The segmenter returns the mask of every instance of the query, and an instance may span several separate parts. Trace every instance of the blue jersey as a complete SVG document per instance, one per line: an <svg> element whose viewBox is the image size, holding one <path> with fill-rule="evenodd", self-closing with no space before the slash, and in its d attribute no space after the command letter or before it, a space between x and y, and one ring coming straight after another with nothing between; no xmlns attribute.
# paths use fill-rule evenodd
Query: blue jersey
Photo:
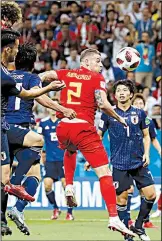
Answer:
<svg viewBox="0 0 162 241"><path fill-rule="evenodd" d="M7 110L6 115L6 120L11 124L16 124L31 123L35 123L34 118L34 116L32 110L34 104L34 100L24 100L13 96L9 98ZM41 81L39 77L35 74L30 73L25 71L20 70L16 70L12 72L11 71L11 75L15 80L19 88L23 87L24 89L29 90L34 87L40 87L41 85Z"/></svg>
<svg viewBox="0 0 162 241"><path fill-rule="evenodd" d="M128 124L127 128L113 118L103 113L100 120L99 129L104 132L108 129L108 131L110 138L111 164L117 169L124 170L128 170L135 169L143 165L143 157L144 151L143 138L143 134L142 130L148 127L149 121L144 111L131 106L128 110L124 112L124 111L116 107L114 109L116 113L125 118L127 124Z"/></svg>
<svg viewBox="0 0 162 241"><path fill-rule="evenodd" d="M8 107L9 96L16 96L16 95L20 94L21 90L21 88L19 89L16 84L15 80L13 79L8 71L5 66L1 65L1 118L2 126L5 129L7 129L7 125L4 118L6 115L7 105ZM12 97L14 98L16 97Z"/></svg>
<svg viewBox="0 0 162 241"><path fill-rule="evenodd" d="M50 117L48 117L46 118L42 119L38 128L38 133L43 135L44 136L45 144L46 157L46 161L52 162L57 161L63 161L64 151L57 147L59 146L58 139L56 133L56 128L59 122L59 120L55 120L57 121L53 122Z"/></svg>

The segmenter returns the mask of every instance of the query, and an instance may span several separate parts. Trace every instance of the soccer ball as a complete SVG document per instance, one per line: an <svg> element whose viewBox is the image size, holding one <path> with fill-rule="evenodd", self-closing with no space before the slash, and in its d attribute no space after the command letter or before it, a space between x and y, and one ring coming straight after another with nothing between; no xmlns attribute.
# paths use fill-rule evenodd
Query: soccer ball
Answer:
<svg viewBox="0 0 162 241"><path fill-rule="evenodd" d="M139 52L135 49L130 47L125 47L121 49L118 53L116 57L116 61L120 69L126 71L132 71L136 69L140 63L141 60Z"/></svg>

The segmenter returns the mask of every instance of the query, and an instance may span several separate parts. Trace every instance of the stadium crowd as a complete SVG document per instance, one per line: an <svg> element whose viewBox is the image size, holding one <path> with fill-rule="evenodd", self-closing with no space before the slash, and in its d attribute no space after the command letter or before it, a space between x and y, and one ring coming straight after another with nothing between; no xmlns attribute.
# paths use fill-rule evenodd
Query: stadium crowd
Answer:
<svg viewBox="0 0 162 241"><path fill-rule="evenodd" d="M23 13L23 23L17 25L16 27L22 34L20 43L29 42L35 43L38 52L34 72L39 73L47 70L56 69L70 69L79 68L79 64L80 52L87 47L98 49L101 53L104 67L102 73L106 80L107 86L107 92L108 98L111 104L115 104L115 100L112 91L113 82L126 77L136 82L137 91L143 93L146 101L146 109L150 117L153 117L157 129L161 129L160 113L161 93L161 73L162 57L161 48L162 44L161 35L161 2L157 1L144 1L140 2L118 1L114 2L108 1L46 1L35 1L27 0L25 1L17 1L21 6ZM135 47L140 52L142 59L140 66L133 72L127 73L120 70L116 64L115 57L118 51L125 46ZM49 114L45 109L36 104L34 109L36 118L39 120ZM50 95L52 98L55 93L51 92Z"/></svg>

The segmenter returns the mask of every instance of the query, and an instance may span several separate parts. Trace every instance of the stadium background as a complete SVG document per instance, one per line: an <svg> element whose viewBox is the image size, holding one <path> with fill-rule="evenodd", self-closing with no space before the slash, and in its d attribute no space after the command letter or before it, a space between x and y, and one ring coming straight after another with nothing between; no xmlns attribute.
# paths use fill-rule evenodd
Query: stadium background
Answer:
<svg viewBox="0 0 162 241"><path fill-rule="evenodd" d="M112 92L112 85L114 81L128 77L136 83L138 92L143 93L146 101L146 110L149 116L152 117L156 126L159 140L161 135L161 76L161 64L162 59L161 48L162 44L161 39L161 4L157 1L143 1L139 3L129 3L129 1L56 1L38 1L24 0L22 1L17 1L21 6L23 13L23 23L15 26L22 34L20 42L23 43L27 41L35 43L38 53L35 65L34 72L37 73L52 69L68 68L71 69L79 67L79 55L81 51L87 47L95 48L101 50L104 67L102 73L106 80L107 86L107 96L112 105L116 103ZM93 171L86 173L83 169L83 158L79 153L77 168L75 176L76 178L76 187L77 197L79 205L78 209L106 209L99 193L99 185ZM126 73L122 71L116 66L115 59L117 48L121 48L127 46L136 47L137 45L144 46L142 50L142 56L146 61L133 73ZM157 192L160 193L161 167L161 161L159 156L155 149L151 146L151 161L150 168L155 179ZM36 201L27 207L31 209L46 209L51 208L47 201L42 182L36 194ZM34 110L37 123L49 114L46 109L35 103ZM58 181L55 188L57 200L61 207L65 208L65 201L61 185ZM143 27L150 34L150 43L143 45L141 34ZM140 199L137 192L135 192L131 209L139 209ZM151 74L151 81L146 82L150 86L138 83L138 75L145 75L147 80ZM109 143L105 134L104 145L109 153ZM15 201L13 197L9 197L9 207L13 205ZM143 16L148 18L146 26L143 26L142 22ZM96 127L98 123L98 118L101 114L99 109L96 116ZM52 98L56 93L51 91L48 95ZM153 58L156 62L151 62Z"/></svg>

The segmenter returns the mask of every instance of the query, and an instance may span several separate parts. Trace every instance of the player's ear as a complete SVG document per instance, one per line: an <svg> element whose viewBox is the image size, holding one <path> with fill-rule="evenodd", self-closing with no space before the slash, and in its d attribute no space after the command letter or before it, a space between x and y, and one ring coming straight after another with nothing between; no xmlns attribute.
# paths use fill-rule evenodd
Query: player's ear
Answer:
<svg viewBox="0 0 162 241"><path fill-rule="evenodd" d="M9 47L6 47L5 50L5 51L7 54L8 56L11 52L13 50Z"/></svg>
<svg viewBox="0 0 162 241"><path fill-rule="evenodd" d="M134 95L132 92L130 95L130 99L132 99Z"/></svg>

